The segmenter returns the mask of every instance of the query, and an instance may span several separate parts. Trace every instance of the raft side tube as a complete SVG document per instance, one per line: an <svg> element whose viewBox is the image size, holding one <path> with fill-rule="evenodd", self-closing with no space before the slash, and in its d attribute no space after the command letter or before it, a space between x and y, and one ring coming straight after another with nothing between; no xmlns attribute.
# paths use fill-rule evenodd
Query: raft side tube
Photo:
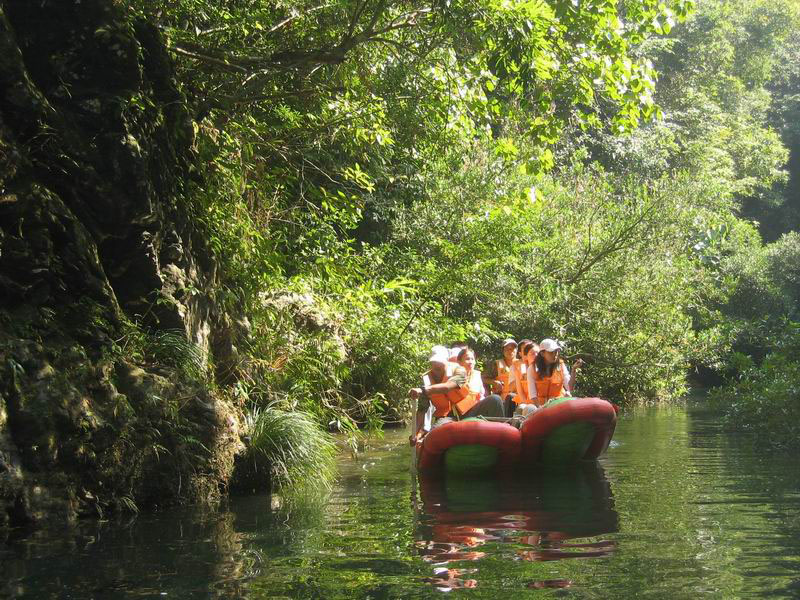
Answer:
<svg viewBox="0 0 800 600"><path fill-rule="evenodd" d="M556 457L563 459L570 456L572 460L594 460L608 447L616 426L616 412L612 404L600 398L566 398L553 401L531 415L521 426L522 442L522 460L527 465ZM559 429L580 431L579 423L587 424L585 437L581 439L577 435L563 436L564 442L573 446L556 449L550 446L559 442ZM548 441L554 442L548 446Z"/></svg>
<svg viewBox="0 0 800 600"><path fill-rule="evenodd" d="M472 462L461 465L458 459L458 454L474 454L480 451L480 447L486 447L486 457L497 456L480 465L484 469L503 470L514 467L518 462L521 449L521 434L518 429L506 423L485 421L478 419L468 419L460 421L453 421L433 428L417 446L417 468L420 472L437 470L445 467L445 455L450 449L454 450L453 456L448 458L446 468L450 471L457 471L469 474Z"/></svg>

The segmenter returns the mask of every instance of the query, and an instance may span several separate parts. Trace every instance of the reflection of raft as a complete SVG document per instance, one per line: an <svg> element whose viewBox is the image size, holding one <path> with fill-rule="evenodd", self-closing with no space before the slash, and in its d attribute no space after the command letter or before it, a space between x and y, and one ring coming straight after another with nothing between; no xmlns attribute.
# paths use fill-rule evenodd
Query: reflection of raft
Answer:
<svg viewBox="0 0 800 600"><path fill-rule="evenodd" d="M525 420L519 429L509 424L473 419L450 422L434 427L416 447L417 469L421 472L439 470L454 474L477 474L504 470L519 466L571 464L583 460L595 460L608 446L616 426L616 411L611 403L598 398L562 398L552 400Z"/></svg>
<svg viewBox="0 0 800 600"><path fill-rule="evenodd" d="M416 447L417 467L419 471L430 471L444 468L447 473L468 474L482 473L513 467L518 461L521 448L521 435L518 429L508 424L477 419L467 419L460 421L454 421L434 427Z"/></svg>
<svg viewBox="0 0 800 600"><path fill-rule="evenodd" d="M572 463L582 460L594 460L608 447L616 425L616 411L612 404L599 398L560 398L549 402L523 422L521 427L522 459L523 464L539 463L550 465Z"/></svg>
<svg viewBox="0 0 800 600"><path fill-rule="evenodd" d="M579 557L604 556L614 551L613 542L605 541L567 542L576 538L586 538L618 531L619 524L610 485L599 463L585 461L567 469L541 470L524 477L455 478L420 475L420 518L415 530L416 543L433 562L452 560L471 560L484 554L480 547L487 543L513 543L519 547L521 559L537 561Z"/></svg>

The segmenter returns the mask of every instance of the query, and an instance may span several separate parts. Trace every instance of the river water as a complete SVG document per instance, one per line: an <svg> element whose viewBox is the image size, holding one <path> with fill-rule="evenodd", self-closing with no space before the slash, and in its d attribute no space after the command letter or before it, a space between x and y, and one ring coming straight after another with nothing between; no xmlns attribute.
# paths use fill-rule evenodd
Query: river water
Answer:
<svg viewBox="0 0 800 600"><path fill-rule="evenodd" d="M417 480L409 474L410 453L405 432L390 432L356 460L342 456L340 481L329 496L318 495L289 509L276 497L263 496L235 499L225 509L213 512L175 511L112 522L84 523L61 530L13 533L0 548L0 596L11 598L210 598L348 599L439 598L446 594L479 599L564 597L569 598L800 598L800 468L796 455L762 453L756 440L722 433L713 415L696 406L629 410L622 415L611 447L598 464L564 472L540 474L514 480Z"/></svg>

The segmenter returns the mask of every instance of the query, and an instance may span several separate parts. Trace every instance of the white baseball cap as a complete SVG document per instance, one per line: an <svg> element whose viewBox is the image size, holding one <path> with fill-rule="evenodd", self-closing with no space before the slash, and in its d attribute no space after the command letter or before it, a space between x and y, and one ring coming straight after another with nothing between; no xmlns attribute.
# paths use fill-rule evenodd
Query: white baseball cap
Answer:
<svg viewBox="0 0 800 600"><path fill-rule="evenodd" d="M562 349L560 344L555 340L551 338L546 338L541 341L539 345L541 350L545 351L554 352Z"/></svg>
<svg viewBox="0 0 800 600"><path fill-rule="evenodd" d="M449 361L449 357L447 352L437 349L435 346L432 353L428 359L428 362L437 362L446 365Z"/></svg>

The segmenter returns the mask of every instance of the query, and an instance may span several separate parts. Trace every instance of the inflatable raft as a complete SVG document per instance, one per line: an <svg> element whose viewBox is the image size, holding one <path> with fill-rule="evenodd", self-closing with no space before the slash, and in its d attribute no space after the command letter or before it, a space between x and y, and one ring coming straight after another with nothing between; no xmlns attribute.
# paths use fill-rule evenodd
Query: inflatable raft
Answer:
<svg viewBox="0 0 800 600"><path fill-rule="evenodd" d="M510 424L479 419L466 419L459 421L453 421L435 426L416 446L416 465L419 472L442 470L454 474L477 474L504 470L511 468L518 463L521 450L521 431Z"/></svg>
<svg viewBox="0 0 800 600"><path fill-rule="evenodd" d="M581 460L595 460L608 447L616 426L616 409L610 402L599 398L560 398L550 401L524 421L521 426L521 460L523 464L538 464L553 465L574 463Z"/></svg>
<svg viewBox="0 0 800 600"><path fill-rule="evenodd" d="M599 398L559 398L551 401L524 420L518 428L508 423L474 419L447 422L436 426L415 446L416 471L427 472L442 470L449 474L467 475L507 471L518 466L551 465L571 464L583 460L595 460L608 446L616 426L616 410L612 404Z"/></svg>

